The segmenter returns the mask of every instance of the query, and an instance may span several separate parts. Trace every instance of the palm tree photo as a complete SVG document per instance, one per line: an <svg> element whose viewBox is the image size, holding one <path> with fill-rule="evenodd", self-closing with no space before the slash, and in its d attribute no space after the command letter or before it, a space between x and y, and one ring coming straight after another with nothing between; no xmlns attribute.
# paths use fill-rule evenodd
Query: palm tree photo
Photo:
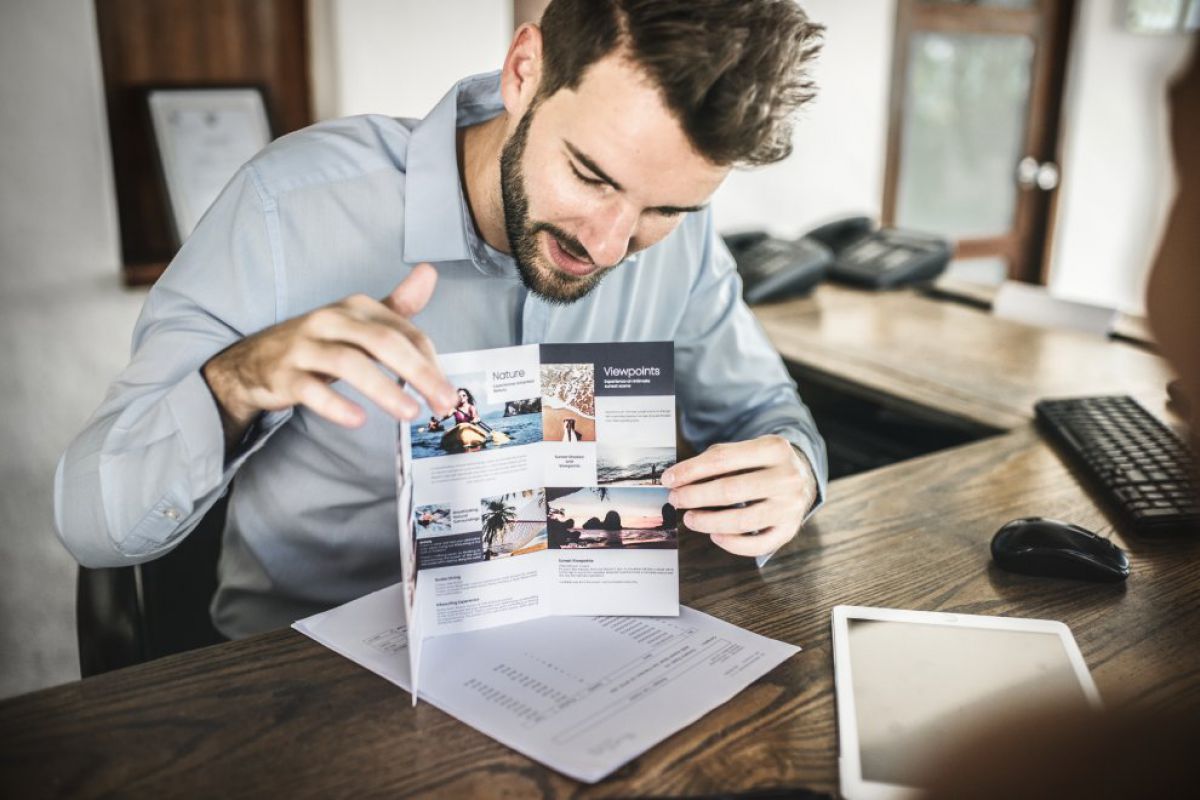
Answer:
<svg viewBox="0 0 1200 800"><path fill-rule="evenodd" d="M490 558L493 553L493 545L498 534L502 541L504 536L516 521L516 507L508 502L512 494L507 494L487 502L482 517L484 537L484 552L485 558Z"/></svg>

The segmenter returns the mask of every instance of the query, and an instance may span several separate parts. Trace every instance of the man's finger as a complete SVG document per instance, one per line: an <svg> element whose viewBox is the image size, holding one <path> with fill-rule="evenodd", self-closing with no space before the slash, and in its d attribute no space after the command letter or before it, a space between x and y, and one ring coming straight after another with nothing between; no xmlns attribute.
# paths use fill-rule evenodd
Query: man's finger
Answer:
<svg viewBox="0 0 1200 800"><path fill-rule="evenodd" d="M742 535L713 535L711 538L714 543L731 553L741 556L758 556L773 552L788 542L797 532L778 527L768 529L757 535L750 536Z"/></svg>
<svg viewBox="0 0 1200 800"><path fill-rule="evenodd" d="M329 375L346 382L396 419L412 420L420 410L416 401L399 387L396 383L387 378L372 359L358 349L344 344L312 343L300 359L298 365L307 371Z"/></svg>
<svg viewBox="0 0 1200 800"><path fill-rule="evenodd" d="M715 510L690 510L685 513L683 520L687 528L695 532L713 535L742 535L754 533L769 528L787 513L779 509L779 503L773 500L765 500L743 507Z"/></svg>
<svg viewBox="0 0 1200 800"><path fill-rule="evenodd" d="M334 423L346 427L357 428L365 422L366 415L362 408L344 397L321 380L306 373L294 388L294 395L299 403L309 408L322 417Z"/></svg>
<svg viewBox="0 0 1200 800"><path fill-rule="evenodd" d="M682 486L671 490L668 501L677 508L690 509L730 506L739 503L746 503L770 497L778 493L786 472L780 468L754 470Z"/></svg>
<svg viewBox="0 0 1200 800"><path fill-rule="evenodd" d="M379 316L392 316L390 321L365 321L349 315L331 316L318 334L325 342L344 342L352 344L368 354L424 396L435 413L446 413L457 404L457 395L438 365L427 338L406 321L380 309Z"/></svg>
<svg viewBox="0 0 1200 800"><path fill-rule="evenodd" d="M415 266L412 270L383 301L384 305L404 317L412 317L421 311L429 301L437 284L437 273L433 266L424 262Z"/></svg>
<svg viewBox="0 0 1200 800"><path fill-rule="evenodd" d="M420 352L436 365L437 355L435 347L431 339L422 331L414 325L405 317L392 318L399 329L417 348Z"/></svg>
<svg viewBox="0 0 1200 800"><path fill-rule="evenodd" d="M702 454L678 463L664 472L662 479L663 485L671 487L683 486L712 477L742 470L757 468L766 465L771 459L768 449L760 439L743 442L718 444L711 447Z"/></svg>

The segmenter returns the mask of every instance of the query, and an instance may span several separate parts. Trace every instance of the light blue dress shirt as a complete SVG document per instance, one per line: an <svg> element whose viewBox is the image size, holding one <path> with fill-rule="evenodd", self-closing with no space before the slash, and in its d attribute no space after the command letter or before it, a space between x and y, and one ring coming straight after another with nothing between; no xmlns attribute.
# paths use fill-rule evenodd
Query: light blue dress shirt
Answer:
<svg viewBox="0 0 1200 800"><path fill-rule="evenodd" d="M784 367L740 297L740 282L707 210L688 215L670 236L613 270L593 293L568 307L549 304L524 290L513 261L479 238L464 199L456 159L456 128L490 119L502 111L497 73L465 78L421 121L364 116L325 122L279 139L256 156L232 179L150 293L134 331L131 363L116 379L99 409L60 459L55 481L55 522L62 541L84 566L120 566L151 560L176 546L233 482L212 615L217 628L231 638L271 629L395 582L400 576L394 477L395 421L347 385L335 386L369 411L366 425L350 431L328 422L303 407L264 415L237 454L227 460L219 412L199 370L210 357L246 335L358 292L382 298L420 261L433 262L440 277L430 304L414 320L442 353L531 343L674 340L681 432L699 451L715 442L778 433L792 441L814 465L823 498L827 468L824 446Z"/></svg>

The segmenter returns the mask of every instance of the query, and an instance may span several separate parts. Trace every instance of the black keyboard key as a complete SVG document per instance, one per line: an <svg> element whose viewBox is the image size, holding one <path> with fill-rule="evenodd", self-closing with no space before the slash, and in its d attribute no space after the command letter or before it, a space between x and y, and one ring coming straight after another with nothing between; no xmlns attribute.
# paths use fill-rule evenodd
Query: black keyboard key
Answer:
<svg viewBox="0 0 1200 800"><path fill-rule="evenodd" d="M1141 510L1136 515L1142 518L1155 519L1173 517L1178 514L1177 510L1168 507L1162 508L1155 507Z"/></svg>

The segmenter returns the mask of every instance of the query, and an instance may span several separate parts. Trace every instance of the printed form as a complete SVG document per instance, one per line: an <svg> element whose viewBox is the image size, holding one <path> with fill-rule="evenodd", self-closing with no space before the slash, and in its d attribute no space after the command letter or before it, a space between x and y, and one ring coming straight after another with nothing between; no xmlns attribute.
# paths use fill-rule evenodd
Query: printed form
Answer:
<svg viewBox="0 0 1200 800"><path fill-rule="evenodd" d="M727 701L801 648L766 638L682 606L678 617L550 616L501 627L438 637L424 643L421 698L522 754L578 780L595 783L657 743ZM411 691L408 633L401 614L403 585L397 584L332 610L295 622L293 628L406 690Z"/></svg>

